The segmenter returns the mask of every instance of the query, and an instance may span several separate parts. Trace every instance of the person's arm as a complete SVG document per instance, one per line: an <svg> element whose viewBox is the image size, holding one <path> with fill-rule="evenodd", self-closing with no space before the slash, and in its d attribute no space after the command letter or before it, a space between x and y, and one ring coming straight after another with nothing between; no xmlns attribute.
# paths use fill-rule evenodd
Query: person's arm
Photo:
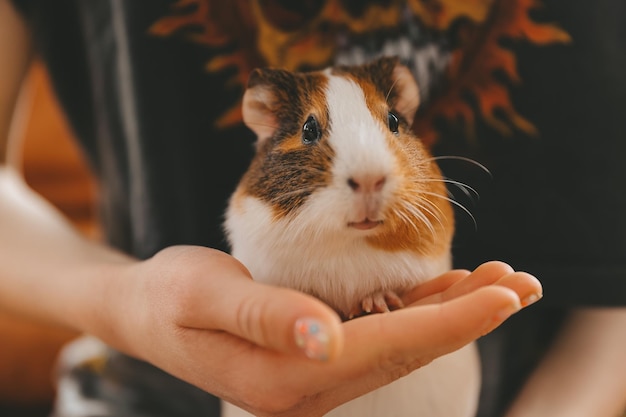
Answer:
<svg viewBox="0 0 626 417"><path fill-rule="evenodd" d="M626 308L588 308L574 311L553 346L539 366L533 373L506 416L511 417L588 417L620 417L626 412Z"/></svg>
<svg viewBox="0 0 626 417"><path fill-rule="evenodd" d="M465 271L451 272L417 289L412 299L417 306L392 313L366 317L341 325L335 313L314 298L291 290L266 286L252 281L244 267L227 254L201 247L174 247L166 249L147 261L139 261L87 241L69 228L67 223L27 188L15 174L2 167L0 171L0 290L0 308L93 334L124 352L150 362L180 378L262 416L282 412L286 415L316 415L388 382L470 342L493 329L520 308L520 299L541 292L539 282L500 263L487 264L470 275ZM328 356L327 363L307 359L297 346L294 331L297 320L314 319L324 329L330 340L322 356ZM386 338L380 338L381 328L385 331Z"/></svg>
<svg viewBox="0 0 626 417"><path fill-rule="evenodd" d="M150 362L180 378L262 416L282 412L286 415L317 415L318 411L327 411L348 400L384 384L472 341L493 329L521 307L519 299L541 292L539 282L500 263L487 264L470 275L465 271L453 271L417 289L411 299L417 306L392 313L366 317L341 325L334 312L317 300L291 290L266 286L252 281L244 267L227 254L206 248L185 246L168 248L147 261L139 261L85 240L13 173L5 168L0 170L0 308L93 334L121 351ZM324 329L330 340L322 356L329 356L326 362L310 361L298 348L294 335L295 324L302 318L315 320ZM380 337L380 329L385 329L385 338Z"/></svg>
<svg viewBox="0 0 626 417"><path fill-rule="evenodd" d="M225 253L202 247L180 246L165 249L146 261L138 260L86 239L74 229L62 215L26 185L18 173L6 164L9 125L30 53L27 28L7 0L0 0L0 205L0 309L92 334L120 351L149 362L178 377L258 415L320 415L346 401L389 382L439 356L462 347L500 324L521 307L520 299L542 292L538 280L498 262L487 264L473 272L453 271L416 289L406 301L415 305L392 313L365 317L342 324L335 313L320 301L296 291L254 283L245 267ZM315 360L308 359L297 342L296 327L302 318L316 323L327 338L320 351L308 352ZM317 337L306 333L297 336Z"/></svg>

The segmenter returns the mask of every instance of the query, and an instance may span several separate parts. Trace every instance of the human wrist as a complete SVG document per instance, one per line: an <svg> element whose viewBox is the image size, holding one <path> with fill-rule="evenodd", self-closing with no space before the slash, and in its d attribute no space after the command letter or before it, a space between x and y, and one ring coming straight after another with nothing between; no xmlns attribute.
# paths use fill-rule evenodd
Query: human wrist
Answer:
<svg viewBox="0 0 626 417"><path fill-rule="evenodd" d="M72 326L85 333L93 335L115 348L134 355L129 335L132 331L131 319L133 318L132 307L136 300L138 291L134 288L138 286L133 277L132 270L141 261L113 251L106 251L95 254L95 259L91 259L75 269L75 273L80 274L80 286L73 294L74 300L68 300L69 305L73 307L73 311L66 315L69 319Z"/></svg>

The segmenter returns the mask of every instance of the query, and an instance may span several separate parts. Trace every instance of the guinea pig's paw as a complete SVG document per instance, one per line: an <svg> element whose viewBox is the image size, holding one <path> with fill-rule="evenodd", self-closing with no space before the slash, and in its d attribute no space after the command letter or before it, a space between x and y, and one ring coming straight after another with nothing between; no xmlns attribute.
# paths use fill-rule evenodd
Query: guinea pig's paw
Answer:
<svg viewBox="0 0 626 417"><path fill-rule="evenodd" d="M368 314L379 313L385 313L405 307L402 301L397 293L393 291L382 291L380 292L376 292L365 297L351 312L349 318L353 318Z"/></svg>

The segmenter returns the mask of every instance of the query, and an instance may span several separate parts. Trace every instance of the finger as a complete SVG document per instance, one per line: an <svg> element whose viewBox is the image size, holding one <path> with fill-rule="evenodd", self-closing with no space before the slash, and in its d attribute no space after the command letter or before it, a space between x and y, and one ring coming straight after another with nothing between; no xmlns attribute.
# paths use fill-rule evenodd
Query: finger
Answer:
<svg viewBox="0 0 626 417"><path fill-rule="evenodd" d="M205 289L196 291L188 300L189 308L194 314L187 314L181 326L202 329L221 330L245 339L259 346L285 353L302 354L312 359L327 360L337 357L343 345L343 333L338 315L325 304L313 297L294 290L266 285L253 281L237 268L221 268L221 276L205 281Z"/></svg>
<svg viewBox="0 0 626 417"><path fill-rule="evenodd" d="M464 279L460 280L441 293L441 301L446 301L473 291L484 286L491 285L499 285L504 286L513 290L517 293L524 307L541 298L542 294L542 288L539 280L530 274L523 272L515 272L508 264L497 261L492 261L481 265L473 272Z"/></svg>
<svg viewBox="0 0 626 417"><path fill-rule="evenodd" d="M514 272L514 273L506 275L498 280L495 284L500 286L504 286L509 288L516 292L520 298L522 307L526 307L541 299L543 295L543 291L541 283L536 277L524 272Z"/></svg>
<svg viewBox="0 0 626 417"><path fill-rule="evenodd" d="M486 286L470 293L439 304L410 307L385 314L368 316L345 323L346 353L363 345L370 345L377 342L381 352L399 349L398 353L441 351L452 351L491 331L512 314L520 310L521 306L517 293L508 288L500 286ZM377 340L366 340L371 337Z"/></svg>
<svg viewBox="0 0 626 417"><path fill-rule="evenodd" d="M448 289L445 299L450 299L465 294L469 293L481 287L494 284L503 277L514 272L513 268L509 265L503 262L497 261L491 261L482 264L479 266L464 279L459 281Z"/></svg>
<svg viewBox="0 0 626 417"><path fill-rule="evenodd" d="M436 302L440 302L461 295L466 294L476 289L486 285L492 284L505 275L514 271L508 264L497 261L491 261L480 265L473 272L461 271L456 272L454 276L449 278L449 285L446 287L440 286L441 290L424 296L419 287L404 296L406 304L411 304L417 302L421 304ZM443 294L447 291L447 295Z"/></svg>
<svg viewBox="0 0 626 417"><path fill-rule="evenodd" d="M535 301L541 297L541 285L535 277L521 272L517 273L507 264L499 261L491 261L483 264L478 267L472 272L450 284L449 287L438 293L434 293L424 298L420 292L419 287L404 296L406 302L421 305L442 302L467 294L477 289L485 286L494 284L506 286L517 292L519 296L527 302L524 306L528 305L534 299ZM502 279L511 275L513 278L506 279Z"/></svg>
<svg viewBox="0 0 626 417"><path fill-rule="evenodd" d="M427 364L438 357L456 350L464 346L496 328L512 314L518 311L521 307L517 294L509 288L498 286L488 286L444 303L405 308L389 313L366 316L344 323L345 331L345 345L344 352L328 371L330 376L329 385L333 381L351 379L354 385L353 390L371 389L373 385L389 382L399 376Z"/></svg>
<svg viewBox="0 0 626 417"><path fill-rule="evenodd" d="M403 304L408 305L420 300L441 293L468 276L470 272L466 270L451 270L437 277L418 285L402 296Z"/></svg>

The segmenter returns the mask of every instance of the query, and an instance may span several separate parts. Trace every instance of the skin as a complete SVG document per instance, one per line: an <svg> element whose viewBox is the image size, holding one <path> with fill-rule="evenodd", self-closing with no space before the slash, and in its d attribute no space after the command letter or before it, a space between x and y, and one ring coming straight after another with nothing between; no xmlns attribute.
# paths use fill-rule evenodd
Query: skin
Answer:
<svg viewBox="0 0 626 417"><path fill-rule="evenodd" d="M155 365L201 388L225 398L257 415L317 415L359 395L395 379L443 354L461 347L491 330L520 308L520 298L542 291L538 281L525 273L516 273L507 265L496 262L485 265L474 272L456 271L444 275L422 291L415 303L420 305L392 313L375 315L341 324L335 313L319 301L291 290L266 286L253 281L243 266L227 254L206 248L185 246L167 248L146 261L139 261L82 238L49 206L25 187L19 195L11 189L10 179L20 181L4 167L0 172L0 227L3 231L0 248L4 258L0 270L0 306L9 312L94 334L112 346ZM319 362L305 358L293 340L293 328L296 318L311 317L326 325L331 341L329 361ZM459 281L465 288L460 294L457 290Z"/></svg>
<svg viewBox="0 0 626 417"><path fill-rule="evenodd" d="M535 371L505 417L547 416L560 417L608 416L616 417L623 416L626 409L626 315L625 308L582 308L572 313L557 341Z"/></svg>
<svg viewBox="0 0 626 417"><path fill-rule="evenodd" d="M490 262L473 271L451 271L411 291L404 300L408 307L392 313L374 315L342 323L334 312L316 299L291 290L265 286L253 281L244 266L225 253L202 247L182 246L166 248L148 260L137 260L101 244L86 240L48 203L28 188L8 163L9 131L19 89L27 69L31 50L27 29L7 0L0 0L0 171L0 309L29 318L92 334L121 351L149 362L201 388L222 397L258 416L317 416L357 396L392 381L446 353L459 348L492 330L533 298L541 295L541 285L535 278L499 262ZM297 318L314 318L326 327L330 340L327 362L307 359L293 340L293 327Z"/></svg>

